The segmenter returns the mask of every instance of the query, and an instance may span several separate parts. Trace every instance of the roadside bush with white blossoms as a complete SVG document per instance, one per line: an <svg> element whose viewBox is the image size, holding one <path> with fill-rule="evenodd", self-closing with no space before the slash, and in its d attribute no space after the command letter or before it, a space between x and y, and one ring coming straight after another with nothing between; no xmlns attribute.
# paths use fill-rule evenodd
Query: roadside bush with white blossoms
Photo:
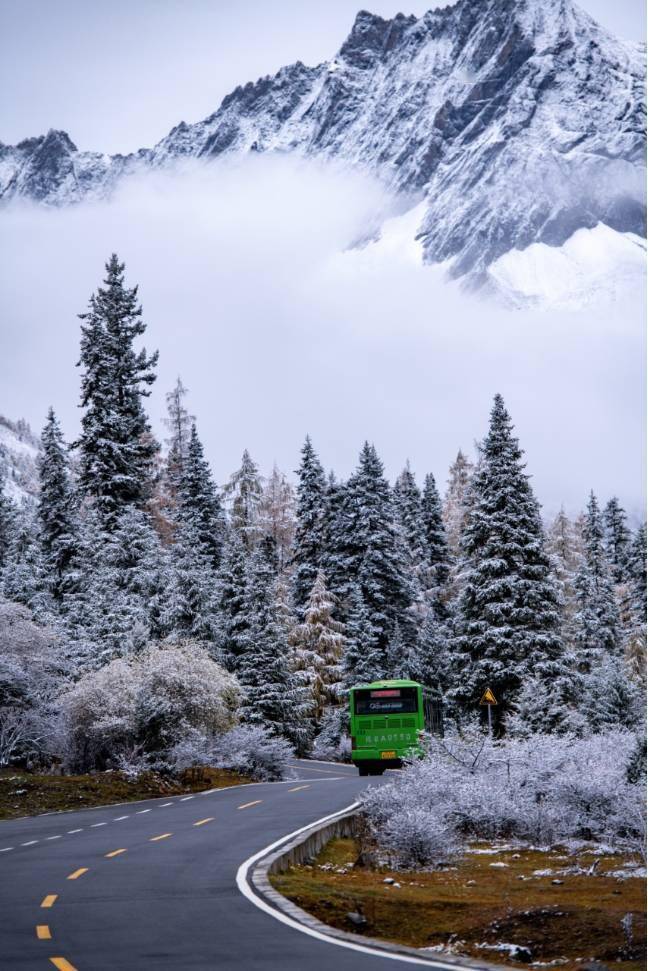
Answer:
<svg viewBox="0 0 648 971"><path fill-rule="evenodd" d="M369 824L381 850L386 851L396 865L436 866L445 861L471 839L519 838L537 845L551 845L576 840L597 841L617 849L645 855L645 786L643 781L629 782L627 769L637 740L632 732L616 731L585 738L543 735L493 740L476 728L430 740L427 757L410 765L385 785L367 790L362 797Z"/></svg>

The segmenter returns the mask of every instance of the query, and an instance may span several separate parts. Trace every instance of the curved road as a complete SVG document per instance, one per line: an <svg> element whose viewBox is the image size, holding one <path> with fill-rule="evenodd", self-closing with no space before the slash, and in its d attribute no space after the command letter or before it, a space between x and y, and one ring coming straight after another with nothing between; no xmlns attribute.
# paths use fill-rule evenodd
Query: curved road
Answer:
<svg viewBox="0 0 648 971"><path fill-rule="evenodd" d="M213 969L311 971L369 971L377 966L392 969L413 967L410 963L352 951L308 936L274 919L245 898L236 887L236 873L241 863L279 838L351 804L361 789L380 780L360 780L353 766L294 762L295 780L278 784L258 784L230 789L0 822L0 969L58 969L62 971L184 971Z"/></svg>

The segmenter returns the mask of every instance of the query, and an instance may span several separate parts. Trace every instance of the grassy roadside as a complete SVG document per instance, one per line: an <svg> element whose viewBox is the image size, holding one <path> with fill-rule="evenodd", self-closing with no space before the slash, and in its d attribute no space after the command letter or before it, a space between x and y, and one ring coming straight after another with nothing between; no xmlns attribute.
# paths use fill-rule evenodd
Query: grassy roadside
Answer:
<svg viewBox="0 0 648 971"><path fill-rule="evenodd" d="M9 770L0 773L0 820L49 812L71 810L146 799L162 796L185 794L246 783L251 780L231 771L207 768L187 771L177 780L170 780L153 773L145 773L133 781L117 771L73 776L41 775Z"/></svg>
<svg viewBox="0 0 648 971"><path fill-rule="evenodd" d="M333 839L311 866L298 866L271 878L274 887L305 910L334 927L419 948L441 947L452 953L467 955L496 963L552 965L571 971L595 959L624 971L638 971L646 966L645 880L609 875L623 870L626 861L618 856L595 856L586 852L571 857L566 852L513 849L467 854L451 868L433 872L400 872L355 866L360 849L352 839ZM511 960L511 949L498 950L502 944L528 948L528 955ZM631 913L631 943L621 923ZM348 918L350 913L360 914L366 923L359 927ZM598 860L593 876L583 872Z"/></svg>

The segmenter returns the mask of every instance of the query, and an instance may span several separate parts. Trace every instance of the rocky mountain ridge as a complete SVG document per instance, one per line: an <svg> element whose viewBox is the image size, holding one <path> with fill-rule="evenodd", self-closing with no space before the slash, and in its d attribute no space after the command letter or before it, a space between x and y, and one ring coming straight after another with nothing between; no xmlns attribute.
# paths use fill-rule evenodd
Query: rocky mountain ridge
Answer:
<svg viewBox="0 0 648 971"><path fill-rule="evenodd" d="M52 206L107 196L126 175L174 164L184 158L208 159L245 152L295 152L307 157L333 159L376 174L393 190L427 202L419 232L426 262L446 262L453 275L480 278L502 254L538 243L560 246L579 229L604 224L621 233L644 234L645 54L642 47L617 40L570 0L460 0L452 6L430 11L419 18L400 14L389 20L361 10L348 37L332 61L311 68L297 62L270 76L234 89L211 116L195 124L180 123L154 147L124 157L78 151L66 132L56 132L0 148L0 198L25 198Z"/></svg>

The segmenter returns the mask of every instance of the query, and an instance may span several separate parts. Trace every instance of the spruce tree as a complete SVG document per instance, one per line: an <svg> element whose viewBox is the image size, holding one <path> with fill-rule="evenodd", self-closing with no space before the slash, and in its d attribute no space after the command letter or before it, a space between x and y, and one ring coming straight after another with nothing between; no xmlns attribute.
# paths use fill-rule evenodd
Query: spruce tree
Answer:
<svg viewBox="0 0 648 971"><path fill-rule="evenodd" d="M79 639L87 645L88 662L96 666L116 658L139 652L152 640L157 639L167 632L164 617L170 581L166 556L148 517L142 510L131 505L126 507L107 529L101 519L85 534L82 547L84 585L71 608Z"/></svg>
<svg viewBox="0 0 648 971"><path fill-rule="evenodd" d="M223 663L229 671L236 672L246 642L249 626L245 600L246 592L247 564L248 555L239 533L232 530L228 536L218 580L217 641Z"/></svg>
<svg viewBox="0 0 648 971"><path fill-rule="evenodd" d="M603 516L605 549L610 566L614 583L619 584L624 583L627 577L627 563L629 552L630 533L626 524L627 517L617 498L613 496L604 507Z"/></svg>
<svg viewBox="0 0 648 971"><path fill-rule="evenodd" d="M60 427L51 407L41 437L42 449L38 459L40 490L38 505L38 514L40 525L40 538L48 584L55 599L60 601L69 585L71 564L77 547L74 499L74 494L70 476L69 462Z"/></svg>
<svg viewBox="0 0 648 971"><path fill-rule="evenodd" d="M421 493L411 469L408 461L396 481L393 491L393 502L398 522L402 530L411 569L417 571L421 569L426 560L425 539L425 525Z"/></svg>
<svg viewBox="0 0 648 971"><path fill-rule="evenodd" d="M345 628L346 648L343 658L343 670L344 682L347 688L360 684L366 684L386 676L384 652L380 648L380 631L372 622L371 612L365 603L360 585L354 583L348 595L348 607Z"/></svg>
<svg viewBox="0 0 648 971"><path fill-rule="evenodd" d="M625 647L628 663L633 676L638 682L646 679L646 599L647 589L646 566L646 528L645 524L638 528L630 544L626 566L628 578L624 607L626 616Z"/></svg>
<svg viewBox="0 0 648 971"><path fill-rule="evenodd" d="M94 500L107 527L111 528L120 514L129 504L142 505L149 495L154 456L157 450L143 406L143 398L150 394L148 387L155 379L154 369L157 362L157 352L149 357L144 350L136 351L134 343L145 331L141 308L137 302L137 287L129 289L124 286L124 267L114 254L106 266L105 284L91 298L88 312L79 316L83 322L79 366L83 369L81 405L84 411L81 436L75 445L80 451L79 485L84 494Z"/></svg>
<svg viewBox="0 0 648 971"><path fill-rule="evenodd" d="M245 609L249 627L241 641L243 649L238 659L237 674L243 690L241 717L245 723L262 725L287 738L303 753L307 748L310 736L308 695L290 665L291 654L277 612L275 574L264 550L260 546L251 555L248 564L245 600Z"/></svg>
<svg viewBox="0 0 648 971"><path fill-rule="evenodd" d="M429 687L439 700L444 698L452 686L451 676L452 674L449 649L450 629L447 622L440 619L433 605L428 610L409 655L408 671L409 677Z"/></svg>
<svg viewBox="0 0 648 971"><path fill-rule="evenodd" d="M323 567L331 589L340 602L347 601L355 586L359 586L364 604L369 613L371 624L377 633L377 648L382 669L386 669L388 662L388 650L397 620L407 644L413 636L413 622L410 612L413 600L413 586L409 575L405 547L392 505L389 485L385 478L382 464L373 446L365 443L361 453L358 468L342 491L335 518L332 524Z"/></svg>
<svg viewBox="0 0 648 971"><path fill-rule="evenodd" d="M209 562L214 569L218 569L222 555L225 527L225 520L221 504L208 462L204 459L204 452L194 423L191 428L182 470L178 483L177 502L177 518L180 523L189 528L203 555L207 557Z"/></svg>
<svg viewBox="0 0 648 971"><path fill-rule="evenodd" d="M7 599L21 603L29 607L38 619L45 619L51 610L51 606L46 579L46 569L39 541L39 534L36 505L31 498L22 501L20 505L14 508L9 524L7 549L2 577L2 591Z"/></svg>
<svg viewBox="0 0 648 971"><path fill-rule="evenodd" d="M231 505L231 525L239 534L248 552L255 547L260 537L259 516L259 509L263 491L261 478L258 469L246 449L243 454L240 468L231 477L225 488L225 493L229 497Z"/></svg>
<svg viewBox="0 0 648 971"><path fill-rule="evenodd" d="M465 576L465 586L461 595L457 634L453 646L456 683L451 694L466 711L477 712L480 697L487 686L493 690L499 702L496 714L500 717L514 710L518 694L528 677L538 673L544 681L555 677L555 666L560 664L561 648L558 633L557 591L550 575L550 562L546 553L539 506L530 486L518 442L512 432L512 423L501 396L496 395L491 413L489 431L480 448L480 462L472 480L470 510L461 541L462 560L460 567Z"/></svg>
<svg viewBox="0 0 648 971"><path fill-rule="evenodd" d="M302 614L321 565L324 551L325 513L327 486L323 468L308 436L301 451L301 462L297 473L299 479L297 489L296 524L291 562L292 570L292 592L294 604L298 613Z"/></svg>
<svg viewBox="0 0 648 971"><path fill-rule="evenodd" d="M6 473L5 471L4 450L0 445L0 571L5 566L7 559L11 537L12 526L15 516L15 506L11 499L5 494Z"/></svg>
<svg viewBox="0 0 648 971"><path fill-rule="evenodd" d="M428 474L425 479L424 489L422 499L422 513L424 532L425 556L434 587L440 592L448 580L450 565L450 553L443 518L442 505L433 474Z"/></svg>
<svg viewBox="0 0 648 971"><path fill-rule="evenodd" d="M188 518L181 521L175 536L175 541L170 551L170 579L165 608L161 619L167 637L171 640L191 639L215 644L217 637L216 632L217 590L212 558L201 534L198 522Z"/></svg>
<svg viewBox="0 0 648 971"><path fill-rule="evenodd" d="M584 525L584 552L583 561L575 580L578 610L575 618L576 638L576 650L579 670L587 672L606 655L618 653L621 648L620 622L610 570L605 550L603 522L596 497L592 491L588 504Z"/></svg>
<svg viewBox="0 0 648 971"><path fill-rule="evenodd" d="M320 725L326 708L339 702L342 686L341 660L345 642L343 625L334 619L335 602L327 590L323 572L319 570L312 588L304 614L304 622L293 627L291 643L295 653L295 667L308 691L311 716L316 728Z"/></svg>

